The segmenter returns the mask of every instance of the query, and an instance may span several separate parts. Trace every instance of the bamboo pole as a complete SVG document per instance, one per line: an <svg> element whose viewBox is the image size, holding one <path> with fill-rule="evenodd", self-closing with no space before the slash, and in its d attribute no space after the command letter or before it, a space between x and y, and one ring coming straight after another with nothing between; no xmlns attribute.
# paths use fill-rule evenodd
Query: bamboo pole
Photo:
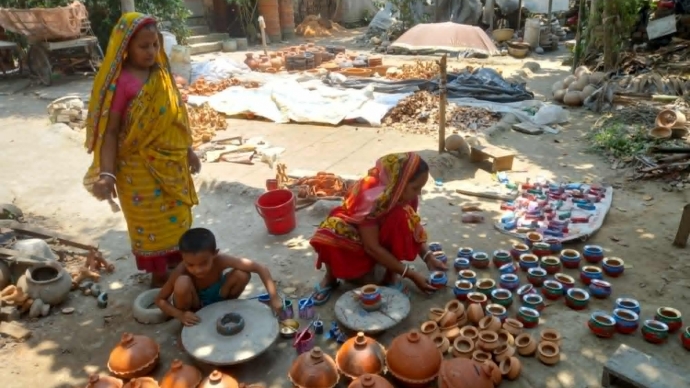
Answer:
<svg viewBox="0 0 690 388"><path fill-rule="evenodd" d="M575 49L573 63L571 71L574 74L576 68L579 66L580 58L583 49L581 46L583 30L583 23L585 8L586 0L580 0L578 15L578 22L577 27Z"/></svg>
<svg viewBox="0 0 690 388"><path fill-rule="evenodd" d="M439 92L439 153L443 153L445 150L445 145L446 113L447 90L446 86L447 82L447 55L444 53L439 62L440 71Z"/></svg>

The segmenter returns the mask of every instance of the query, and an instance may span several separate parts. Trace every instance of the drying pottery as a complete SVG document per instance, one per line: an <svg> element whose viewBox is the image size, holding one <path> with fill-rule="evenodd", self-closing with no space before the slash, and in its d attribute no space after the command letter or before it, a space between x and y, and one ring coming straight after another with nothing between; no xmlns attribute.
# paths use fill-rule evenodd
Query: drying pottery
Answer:
<svg viewBox="0 0 690 388"><path fill-rule="evenodd" d="M530 232L525 235L524 241L528 246L532 246L535 243L541 242L543 241L543 237L540 233L534 232Z"/></svg>
<svg viewBox="0 0 690 388"><path fill-rule="evenodd" d="M495 361L499 363L508 358L512 357L515 353L516 350L514 346L511 346L507 344L502 344L493 351Z"/></svg>
<svg viewBox="0 0 690 388"><path fill-rule="evenodd" d="M503 376L509 380L513 380L517 379L520 375L522 367L521 363L519 359L515 357L510 357L502 361L501 360L499 367Z"/></svg>
<svg viewBox="0 0 690 388"><path fill-rule="evenodd" d="M552 300L556 300L560 298L564 295L564 291L563 286L561 283L554 280L547 280L543 282L542 291L542 295L547 299Z"/></svg>
<svg viewBox="0 0 690 388"><path fill-rule="evenodd" d="M520 257L524 254L525 254L529 253L530 249L526 244L518 243L512 246L511 252L511 256L512 256L514 260L518 261Z"/></svg>
<svg viewBox="0 0 690 388"><path fill-rule="evenodd" d="M315 346L312 350L301 354L295 359L289 371L288 376L289 380L296 386L303 388L331 388L337 385L339 378L338 370L335 361L328 355L322 352L321 348Z"/></svg>
<svg viewBox="0 0 690 388"><path fill-rule="evenodd" d="M223 373L215 369L207 378L202 381L198 388L239 388L240 384L231 376Z"/></svg>
<svg viewBox="0 0 690 388"><path fill-rule="evenodd" d="M585 285L589 285L593 279L602 280L603 278L603 274L601 269L597 267L593 266L586 266L582 268L580 275L580 279Z"/></svg>
<svg viewBox="0 0 690 388"><path fill-rule="evenodd" d="M503 289L507 290L512 291L516 290L519 286L519 277L512 273L507 273L505 274L501 274L499 280L499 286ZM511 302L512 304L512 297Z"/></svg>
<svg viewBox="0 0 690 388"><path fill-rule="evenodd" d="M517 268L515 264L511 262L503 265L499 268L499 272L502 274L514 274L516 273L518 268Z"/></svg>
<svg viewBox="0 0 690 388"><path fill-rule="evenodd" d="M169 370L162 379L160 385L161 388L195 388L199 385L203 378L201 372L194 366L185 364L179 360L173 360Z"/></svg>
<svg viewBox="0 0 690 388"><path fill-rule="evenodd" d="M46 304L53 306L59 305L67 298L72 286L72 279L59 263L55 262L45 262L27 269L25 272L17 281L16 286L22 289L32 300L41 299Z"/></svg>
<svg viewBox="0 0 690 388"><path fill-rule="evenodd" d="M486 316L478 322L478 327L480 331L488 331L497 332L501 327L501 323L499 319L494 316Z"/></svg>
<svg viewBox="0 0 690 388"><path fill-rule="evenodd" d="M681 112L676 110L668 109L664 109L658 113L655 124L660 127L672 128L681 127L685 126L686 120L685 115Z"/></svg>
<svg viewBox="0 0 690 388"><path fill-rule="evenodd" d="M614 257L608 257L603 259L602 264L602 268L605 274L611 277L618 277L622 275L624 271L625 267L624 268L625 263L622 259Z"/></svg>
<svg viewBox="0 0 690 388"><path fill-rule="evenodd" d="M624 309L617 308L613 310L613 316L616 323L615 327L617 332L623 334L632 334L638 329L639 325L639 315L632 311Z"/></svg>
<svg viewBox="0 0 690 388"><path fill-rule="evenodd" d="M258 63L256 59L254 59L254 57L253 53L246 53L246 58L244 62L251 70L256 70L258 67Z"/></svg>
<svg viewBox="0 0 690 388"><path fill-rule="evenodd" d="M369 337L365 336L363 332L359 332L356 336L345 341L338 351L335 358L336 365L339 371L347 377L353 379L361 376L365 374L378 374L382 373L385 367L385 350L381 344Z"/></svg>
<svg viewBox="0 0 690 388"><path fill-rule="evenodd" d="M458 272L458 280L464 280L469 282L473 284L473 285L476 284L477 280L477 275L474 271L470 270L463 270Z"/></svg>
<svg viewBox="0 0 690 388"><path fill-rule="evenodd" d="M361 288L361 292L359 296L359 301L360 305L364 310L369 311L374 311L379 309L381 305L381 293L377 285L366 285Z"/></svg>
<svg viewBox="0 0 690 388"><path fill-rule="evenodd" d="M543 310L545 306L544 299L541 295L535 294L528 294L523 296L522 300L523 302L523 306L539 311Z"/></svg>
<svg viewBox="0 0 690 388"><path fill-rule="evenodd" d="M517 352L522 356L532 356L535 352L537 348L537 344L531 336L530 334L526 333L522 333L515 338L515 344Z"/></svg>
<svg viewBox="0 0 690 388"><path fill-rule="evenodd" d="M511 333L504 329L502 329L497 332L498 336L498 340L500 344L507 344L511 346L514 346L514 340L515 338Z"/></svg>
<svg viewBox="0 0 690 388"><path fill-rule="evenodd" d="M497 364L490 360L489 360L484 363L489 367L489 373L491 377L493 384L496 386L500 385L502 381L502 375L499 368Z"/></svg>
<svg viewBox="0 0 690 388"><path fill-rule="evenodd" d="M634 312L639 315L641 310L640 304L637 300L630 298L626 298L622 297L624 298L617 298L615 302L616 308L629 310Z"/></svg>
<svg viewBox="0 0 690 388"><path fill-rule="evenodd" d="M153 378L149 377L140 377L131 380L125 384L123 388L159 388L158 383Z"/></svg>
<svg viewBox="0 0 690 388"><path fill-rule="evenodd" d="M517 336L521 334L523 330L524 326L521 322L517 320L512 318L508 318L503 324L503 329L505 330L513 336Z"/></svg>
<svg viewBox="0 0 690 388"><path fill-rule="evenodd" d="M542 258L551 254L551 248L549 244L544 242L536 242L538 243L534 243L532 249L532 253L536 255L537 257Z"/></svg>
<svg viewBox="0 0 690 388"><path fill-rule="evenodd" d="M685 329L680 335L681 342L683 346L686 350L690 350L690 326L689 326L685 328Z"/></svg>
<svg viewBox="0 0 690 388"><path fill-rule="evenodd" d="M486 352L481 350L475 350L472 354L472 360L482 364L486 362L487 361L491 360L491 353Z"/></svg>
<svg viewBox="0 0 690 388"><path fill-rule="evenodd" d="M552 275L558 273L561 269L562 266L559 258L555 256L544 256L541 260L541 266L547 273Z"/></svg>
<svg viewBox="0 0 690 388"><path fill-rule="evenodd" d="M644 339L646 341L653 344L660 344L666 341L668 338L670 330L667 324L663 322L655 320L644 320L641 331Z"/></svg>
<svg viewBox="0 0 690 388"><path fill-rule="evenodd" d="M462 315L465 311L464 305L457 300L452 300L448 302L447 302L445 306L445 310L453 313L457 315L458 316Z"/></svg>
<svg viewBox="0 0 690 388"><path fill-rule="evenodd" d="M577 288L570 288L566 293L565 304L570 308L574 310L582 310L586 308L589 302L590 298L589 293L583 289Z"/></svg>
<svg viewBox="0 0 690 388"><path fill-rule="evenodd" d="M474 342L470 339L462 336L457 338L453 341L452 348L452 353L454 357L457 357L470 359L475 349Z"/></svg>
<svg viewBox="0 0 690 388"><path fill-rule="evenodd" d="M586 245L583 250L582 257L588 262L592 264L597 264L603 260L604 256L603 248L599 246L593 245Z"/></svg>
<svg viewBox="0 0 690 388"><path fill-rule="evenodd" d="M428 249L433 252L439 252L443 250L442 245L438 242L432 242L428 244Z"/></svg>
<svg viewBox="0 0 690 388"><path fill-rule="evenodd" d="M347 388L393 388L395 387L391 384L384 378L380 376L368 374L365 374L351 383Z"/></svg>
<svg viewBox="0 0 690 388"><path fill-rule="evenodd" d="M593 279L590 281L589 288L590 294L594 297L598 299L605 299L610 296L612 291L612 287L609 282L597 279Z"/></svg>
<svg viewBox="0 0 690 388"><path fill-rule="evenodd" d="M444 355L447 354L450 347L450 340L446 337L443 335L439 334L431 338L433 341L438 350Z"/></svg>
<svg viewBox="0 0 690 388"><path fill-rule="evenodd" d="M110 372L119 378L128 379L145 376L155 368L159 360L159 345L153 340L147 336L124 333L119 344L111 351L107 366Z"/></svg>
<svg viewBox="0 0 690 388"><path fill-rule="evenodd" d="M427 384L437 376L442 362L442 354L431 339L414 330L400 335L393 339L386 355L386 363L391 374L397 379L408 386L421 385Z"/></svg>
<svg viewBox="0 0 690 388"><path fill-rule="evenodd" d="M123 388L123 381L117 378L110 376L102 376L95 374L89 377L89 381L86 388Z"/></svg>
<svg viewBox="0 0 690 388"><path fill-rule="evenodd" d="M236 313L231 312L220 317L216 321L216 329L219 334L227 336L234 335L238 333L244 329L245 322L242 316Z"/></svg>
<svg viewBox="0 0 690 388"><path fill-rule="evenodd" d="M668 327L669 333L674 333L679 330L682 326L682 315L679 310L669 307L662 307L657 310L655 316L655 320L665 323Z"/></svg>
<svg viewBox="0 0 690 388"><path fill-rule="evenodd" d="M497 304L490 304L486 306L485 313L486 315L490 315L495 317L498 318L501 323L503 323L507 317L507 312L506 308L501 305Z"/></svg>
<svg viewBox="0 0 690 388"><path fill-rule="evenodd" d="M491 299L492 303L501 305L507 308L511 306L513 302L513 296L511 292L507 289L500 288L498 289L494 289L491 294Z"/></svg>
<svg viewBox="0 0 690 388"><path fill-rule="evenodd" d="M457 300L462 301L467 300L467 296L473 289L474 285L470 281L464 280L459 280L455 282L455 286L453 290L455 296Z"/></svg>
<svg viewBox="0 0 690 388"><path fill-rule="evenodd" d="M461 315L458 315L457 323L456 326L458 327L462 327L466 325L469 321L467 314L463 312Z"/></svg>
<svg viewBox="0 0 690 388"><path fill-rule="evenodd" d="M426 321L421 325L420 330L422 333L428 336L432 337L436 335L436 334L440 334L440 330L437 323L433 321Z"/></svg>
<svg viewBox="0 0 690 388"><path fill-rule="evenodd" d="M428 319L437 323L439 322L444 315L446 311L440 308L431 308L428 315Z"/></svg>
<svg viewBox="0 0 690 388"><path fill-rule="evenodd" d="M485 279L479 279L476 284L477 293L478 292L483 294L487 297L491 297L491 292L496 289L496 283L493 279L487 278L483 278Z"/></svg>
<svg viewBox="0 0 690 388"><path fill-rule="evenodd" d="M510 252L505 250L497 250L493 252L493 260L492 258L493 263L496 268L500 268L504 265L508 264L512 264L513 259L512 258Z"/></svg>
<svg viewBox="0 0 690 388"><path fill-rule="evenodd" d="M484 316L484 311L481 305L476 303L473 303L468 306L467 311L467 316L469 320L472 324L478 324L478 323Z"/></svg>
<svg viewBox="0 0 690 388"><path fill-rule="evenodd" d="M476 343L477 348L490 353L491 352L500 346L497 333L490 331L480 331L478 339Z"/></svg>
<svg viewBox="0 0 690 388"><path fill-rule="evenodd" d="M457 321L458 317L455 313L447 310L445 310L445 312L442 316L438 322L438 326L443 330L457 325Z"/></svg>
<svg viewBox="0 0 690 388"><path fill-rule="evenodd" d="M558 346L561 347L562 337L559 331L555 329L553 329L547 328L549 329L544 329L540 334L540 338L541 342L547 341L550 342L554 343Z"/></svg>
<svg viewBox="0 0 690 388"><path fill-rule="evenodd" d="M488 267L490 263L489 256L484 252L475 252L472 256L471 263L472 267L479 269L484 269Z"/></svg>
<svg viewBox="0 0 690 388"><path fill-rule="evenodd" d="M539 264L539 259L536 255L528 253L524 254L522 254L519 259L519 265L520 269L524 272L526 272L531 268L537 268Z"/></svg>
<svg viewBox="0 0 690 388"><path fill-rule="evenodd" d="M560 254L560 259L563 267L570 269L574 269L579 268L581 260L581 256L579 252L575 250L571 249L563 249Z"/></svg>
<svg viewBox="0 0 690 388"><path fill-rule="evenodd" d="M494 384L491 377L491 371L488 365L463 358L456 358L443 361L440 369L437 384L439 388L494 388Z"/></svg>
<svg viewBox="0 0 690 388"><path fill-rule="evenodd" d="M479 304L483 307L485 307L486 306L488 302L488 298L485 294L477 292L472 292L467 295L468 303L473 304Z"/></svg>
<svg viewBox="0 0 690 388"><path fill-rule="evenodd" d="M598 337L603 338L611 338L615 334L616 328L616 322L614 317L604 312L598 311L591 314L590 318L587 325L591 332Z"/></svg>
<svg viewBox="0 0 690 388"><path fill-rule="evenodd" d="M536 287L541 287L546 279L548 273L544 269L540 268L529 268L527 271L527 279L529 283Z"/></svg>
<svg viewBox="0 0 690 388"><path fill-rule="evenodd" d="M461 332L460 336L475 341L478 339L479 334L479 330L473 326L465 326L461 328Z"/></svg>
<svg viewBox="0 0 690 388"><path fill-rule="evenodd" d="M568 290L574 287L575 283L575 279L572 277L566 274L562 273L558 273L554 275L554 281L560 283L563 289L564 293Z"/></svg>
<svg viewBox="0 0 690 388"><path fill-rule="evenodd" d="M457 325L453 325L452 327L446 328L441 331L441 335L446 338L451 342L456 338L460 336L461 335L461 331L459 327Z"/></svg>
<svg viewBox="0 0 690 388"><path fill-rule="evenodd" d="M551 366L557 364L560 360L560 352L559 348L556 344L546 341L540 343L537 348L537 357L543 364Z"/></svg>
<svg viewBox="0 0 690 388"><path fill-rule="evenodd" d="M457 271L469 269L471 265L470 260L462 257L456 257L454 260L453 265L454 267Z"/></svg>

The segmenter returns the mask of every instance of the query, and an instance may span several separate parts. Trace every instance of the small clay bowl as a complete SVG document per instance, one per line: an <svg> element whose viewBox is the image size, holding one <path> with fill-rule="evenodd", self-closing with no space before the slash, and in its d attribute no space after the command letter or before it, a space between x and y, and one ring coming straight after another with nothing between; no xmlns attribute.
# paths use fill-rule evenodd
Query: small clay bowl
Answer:
<svg viewBox="0 0 690 388"><path fill-rule="evenodd" d="M591 314L590 318L587 324L591 332L598 337L603 338L611 338L616 331L616 322L614 317L604 312L598 311Z"/></svg>
<svg viewBox="0 0 690 388"><path fill-rule="evenodd" d="M500 288L494 289L491 293L491 299L492 303L501 305L508 308L512 305L513 301L513 296L510 290Z"/></svg>
<svg viewBox="0 0 690 388"><path fill-rule="evenodd" d="M234 335L242 331L245 325L245 322L242 316L236 313L229 313L224 315L217 319L216 324L216 329L218 333L225 336L229 336Z"/></svg>
<svg viewBox="0 0 690 388"><path fill-rule="evenodd" d="M616 322L616 331L621 334L632 334L638 329L640 317L633 311L624 309L617 308L613 310L613 315Z"/></svg>
<svg viewBox="0 0 690 388"><path fill-rule="evenodd" d="M602 280L596 279L591 279L589 286L590 295L598 299L604 299L608 298L611 294L612 290L612 285L608 282Z"/></svg>
<svg viewBox="0 0 690 388"><path fill-rule="evenodd" d="M498 336L498 340L500 344L507 344L511 346L515 346L515 338L509 331L504 329L501 329L497 332Z"/></svg>
<svg viewBox="0 0 690 388"><path fill-rule="evenodd" d="M484 306L487 304L488 300L487 296L485 294L477 292L471 292L470 294L469 292L467 298L469 303L475 303Z"/></svg>
<svg viewBox="0 0 690 388"><path fill-rule="evenodd" d="M427 321L423 323L422 324L420 328L421 333L431 337L439 333L440 333L440 329L437 323L438 322L431 321Z"/></svg>
<svg viewBox="0 0 690 388"><path fill-rule="evenodd" d="M468 281L473 284L476 284L477 280L477 275L474 271L470 270L460 270L458 274L458 280L463 280Z"/></svg>
<svg viewBox="0 0 690 388"><path fill-rule="evenodd" d="M530 268L526 271L528 272L527 279L533 286L537 287L541 287L546 279L547 271L542 268Z"/></svg>
<svg viewBox="0 0 690 388"><path fill-rule="evenodd" d="M528 253L520 255L519 264L520 269L524 272L526 272L531 268L537 268L539 264L539 259L536 255Z"/></svg>
<svg viewBox="0 0 690 388"><path fill-rule="evenodd" d="M580 273L580 279L585 285L589 285L594 278L599 280L603 279L603 275L602 271L599 267L593 266L584 266Z"/></svg>
<svg viewBox="0 0 690 388"><path fill-rule="evenodd" d="M570 288L566 293L565 304L570 308L577 311L585 309L587 307L590 300L590 295L586 290L578 288Z"/></svg>
<svg viewBox="0 0 690 388"><path fill-rule="evenodd" d="M555 256L544 256L541 260L541 266L547 273L552 275L558 273L561 269L561 262L559 258Z"/></svg>
<svg viewBox="0 0 690 388"><path fill-rule="evenodd" d="M493 259L492 259L495 267L500 269L503 265L510 264L512 264L513 260L511 256L510 252L509 252L505 250L497 250L493 252Z"/></svg>
<svg viewBox="0 0 690 388"><path fill-rule="evenodd" d="M561 251L560 256L561 263L563 264L563 267L570 269L575 269L579 268L581 260L581 256L579 252L573 249L565 249Z"/></svg>
<svg viewBox="0 0 690 388"><path fill-rule="evenodd" d="M458 257L469 259L471 259L473 254L474 253L473 248L467 247L462 247L458 249L457 256Z"/></svg>
<svg viewBox="0 0 690 388"><path fill-rule="evenodd" d="M483 364L488 361L491 360L491 353L486 352L481 350L475 350L472 354L472 360L480 364Z"/></svg>
<svg viewBox="0 0 690 388"><path fill-rule="evenodd" d="M517 320L521 322L525 328L533 328L537 326L539 322L540 317L540 313L535 309L522 306L518 311Z"/></svg>
<svg viewBox="0 0 690 388"><path fill-rule="evenodd" d="M554 280L545 280L542 289L542 295L547 299L552 300L556 300L564 295L564 291L563 286L561 283Z"/></svg>
<svg viewBox="0 0 690 388"><path fill-rule="evenodd" d="M461 331L460 336L466 338L467 338L473 341L476 341L479 335L479 331L476 327L467 325L461 328Z"/></svg>
<svg viewBox="0 0 690 388"><path fill-rule="evenodd" d="M488 254L484 252L476 252L472 254L472 258L471 263L472 267L479 269L483 269L488 267L490 262Z"/></svg>
<svg viewBox="0 0 690 388"><path fill-rule="evenodd" d="M519 277L513 273L500 274L499 285L502 289L512 291L516 290L519 286ZM508 264L511 265L513 264ZM512 304L512 299L511 302Z"/></svg>
<svg viewBox="0 0 690 388"><path fill-rule="evenodd" d="M544 298L540 295L536 294L528 294L523 296L522 301L522 305L526 307L534 309L538 311L542 311L545 306Z"/></svg>
<svg viewBox="0 0 690 388"><path fill-rule="evenodd" d="M533 339L529 333L523 333L515 337L515 345L518 352L521 356L528 357L534 355L537 348L537 343Z"/></svg>

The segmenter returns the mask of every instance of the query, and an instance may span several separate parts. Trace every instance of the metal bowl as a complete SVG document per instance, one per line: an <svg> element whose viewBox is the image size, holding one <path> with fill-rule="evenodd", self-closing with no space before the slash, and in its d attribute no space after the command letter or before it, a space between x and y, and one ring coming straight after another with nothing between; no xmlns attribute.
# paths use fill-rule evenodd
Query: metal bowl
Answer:
<svg viewBox="0 0 690 388"><path fill-rule="evenodd" d="M292 338L299 332L300 324L299 322L293 319L287 319L280 322L280 336L287 339Z"/></svg>

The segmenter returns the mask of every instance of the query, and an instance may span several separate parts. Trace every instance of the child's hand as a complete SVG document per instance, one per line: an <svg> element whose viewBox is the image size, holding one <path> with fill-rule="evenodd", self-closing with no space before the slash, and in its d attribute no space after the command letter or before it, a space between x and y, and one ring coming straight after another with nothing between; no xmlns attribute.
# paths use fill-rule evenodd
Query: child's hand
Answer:
<svg viewBox="0 0 690 388"><path fill-rule="evenodd" d="M277 295L272 297L270 303L275 315L279 317L281 313L283 308L283 303L282 299L278 296Z"/></svg>
<svg viewBox="0 0 690 388"><path fill-rule="evenodd" d="M201 321L199 317L191 311L187 311L182 314L182 316L178 318L184 326L193 326L197 324Z"/></svg>

